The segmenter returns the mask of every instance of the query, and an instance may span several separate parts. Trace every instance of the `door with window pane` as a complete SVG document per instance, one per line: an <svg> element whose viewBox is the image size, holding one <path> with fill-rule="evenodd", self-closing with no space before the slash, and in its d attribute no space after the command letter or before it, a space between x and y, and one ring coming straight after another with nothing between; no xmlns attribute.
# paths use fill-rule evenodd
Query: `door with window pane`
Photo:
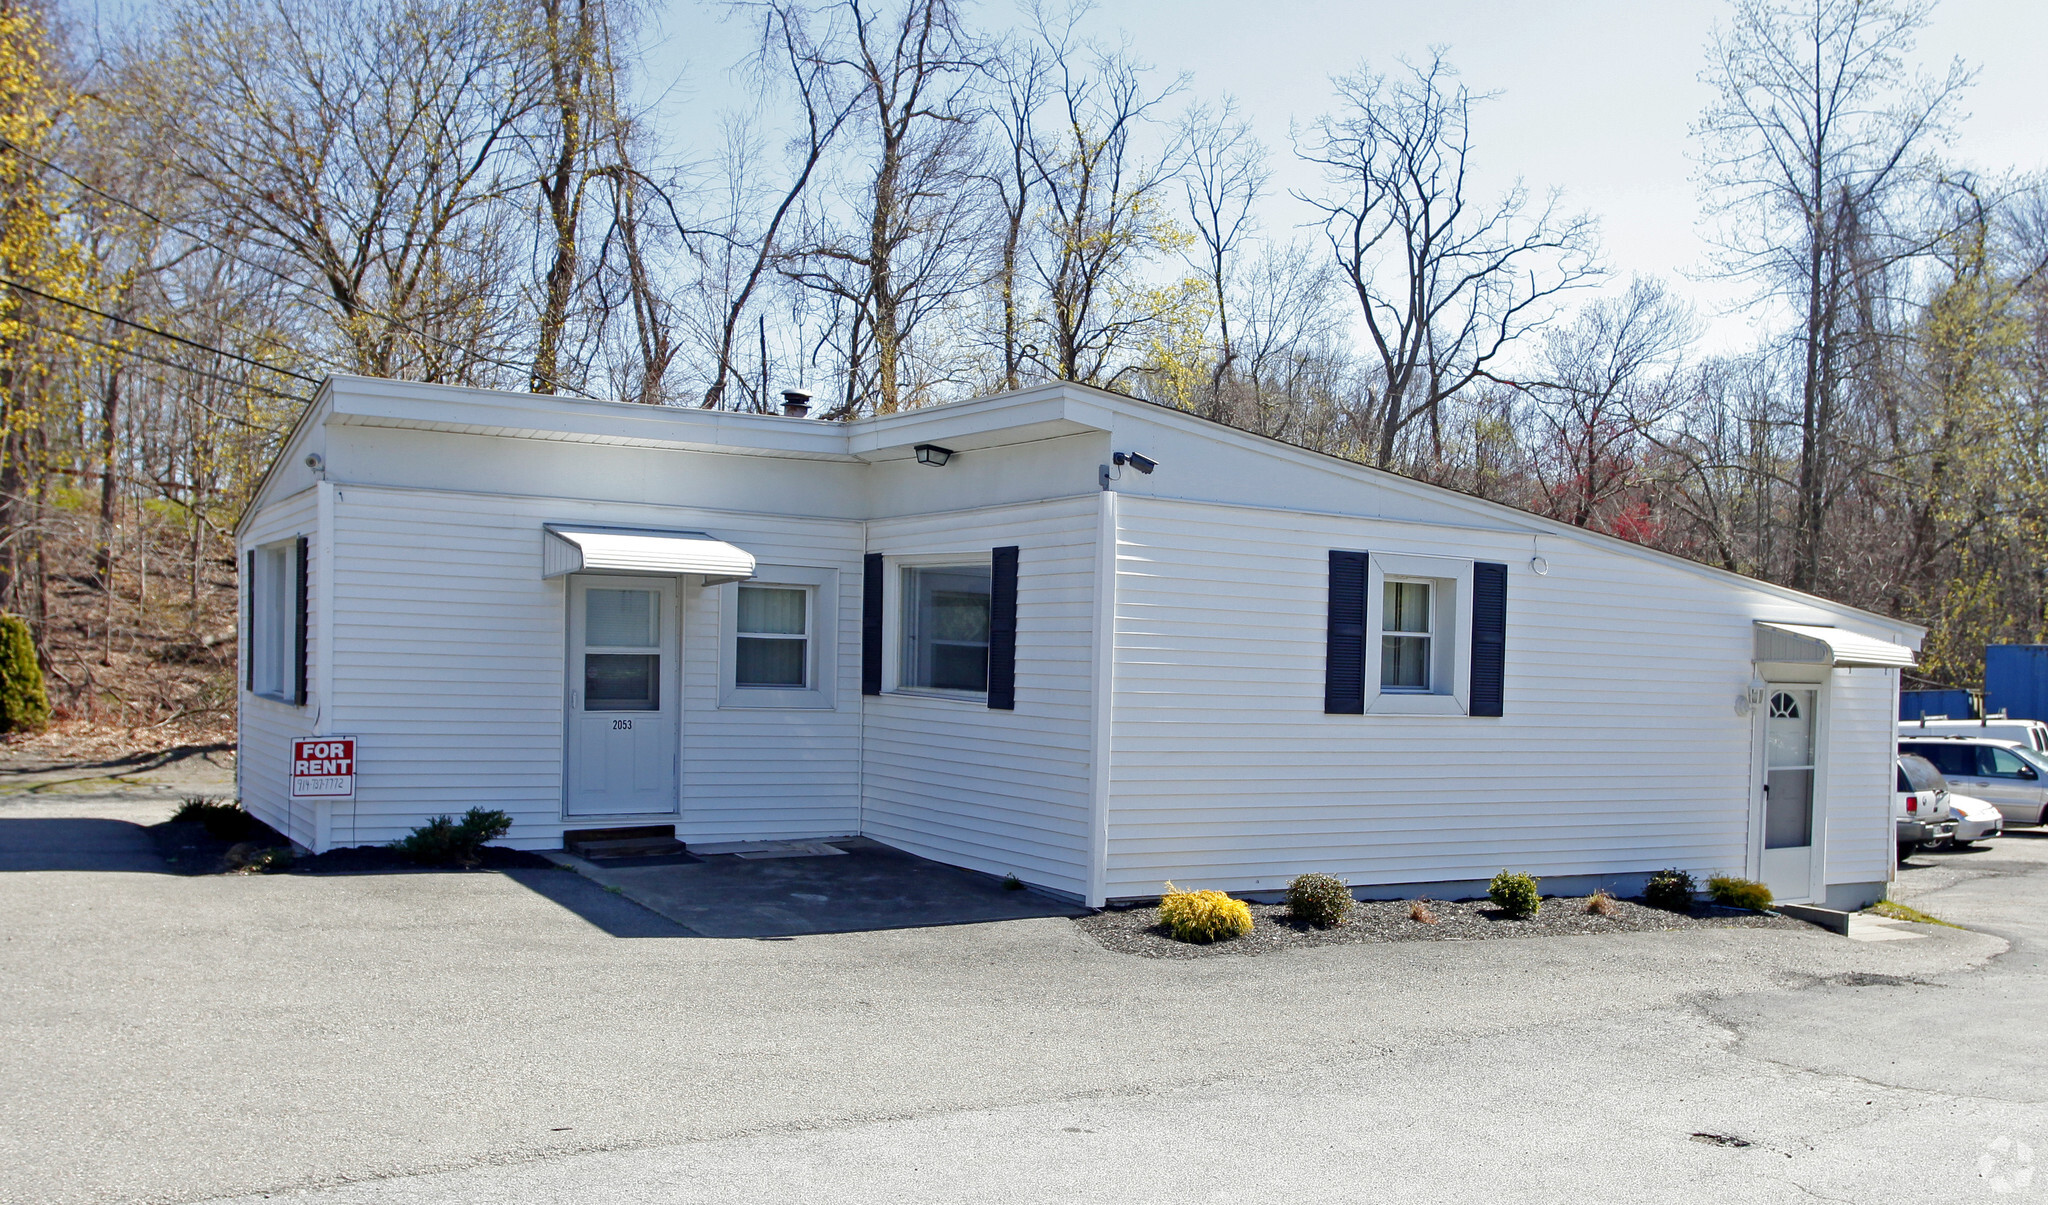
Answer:
<svg viewBox="0 0 2048 1205"><path fill-rule="evenodd" d="M672 579L577 576L570 579L566 813L573 818L671 814L678 810L677 759L679 736L676 660L676 592Z"/></svg>
<svg viewBox="0 0 2048 1205"><path fill-rule="evenodd" d="M1812 897L1813 858L1817 824L1815 807L1817 690L1773 685L1768 691L1764 720L1765 774L1764 781L1762 879L1776 897L1793 903Z"/></svg>

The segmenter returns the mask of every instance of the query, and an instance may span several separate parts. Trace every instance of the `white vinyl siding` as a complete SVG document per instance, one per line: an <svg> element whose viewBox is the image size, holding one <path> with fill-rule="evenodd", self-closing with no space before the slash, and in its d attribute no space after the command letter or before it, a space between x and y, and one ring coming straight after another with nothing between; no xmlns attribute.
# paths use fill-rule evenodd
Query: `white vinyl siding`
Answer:
<svg viewBox="0 0 2048 1205"><path fill-rule="evenodd" d="M251 631L251 600L268 615L256 615L256 640L241 648L238 667L238 784L243 805L254 815L302 846L313 848L318 844L318 804L289 798L289 741L312 735L324 685L316 676L309 680L307 705L294 706L290 698L297 593L288 586L297 553L293 541L300 535L308 536L308 662L313 662L321 652L322 626L317 588L325 568L325 538L317 529L317 486L265 506L250 517L241 534L239 566L246 574L250 550L263 562L266 551L282 552L287 588L279 595L275 564L259 571L256 591L243 590L242 633ZM257 658L257 694L249 691L251 656Z"/></svg>
<svg viewBox="0 0 2048 1205"><path fill-rule="evenodd" d="M430 815L478 806L502 808L515 819L505 845L551 849L560 845L565 669L564 584L540 577L541 523L551 521L707 530L777 564L817 564L857 574L860 525L696 510L353 486L339 488L335 506L339 564L336 581L336 677L330 730L359 736L358 800L335 806L334 841L345 844L392 841ZM680 838L698 840L846 835L859 831L857 713L720 709L720 592L686 582L680 589L682 700ZM857 664L844 654L830 670L857 686ZM839 623L858 624L857 599L842 599Z"/></svg>
<svg viewBox="0 0 2048 1205"><path fill-rule="evenodd" d="M865 833L881 841L937 860L1080 895L1087 891L1092 595L1097 499L1089 497L934 516L876 521L869 525L868 548L889 557L922 558L927 564L984 562L995 546L1019 546L1016 710L990 710L980 700L891 693L866 698ZM903 576L892 563L885 575L887 610L902 608Z"/></svg>
<svg viewBox="0 0 2048 1205"><path fill-rule="evenodd" d="M1121 499L1108 897L1157 896L1165 882L1235 891L1277 890L1294 874L1319 869L1363 885L1484 880L1504 866L1545 876L1620 874L1677 866L1698 872L1743 871L1747 858L1751 723L1731 706L1751 668L1751 620L1786 613L1776 599L1612 549L1548 546L1549 575L1529 571L1528 536L1126 497ZM1328 548L1507 562L1506 716L1478 724L1462 716L1322 715ZM1878 832L1871 809L1830 779L1830 824ZM1884 878L1851 855L1833 874Z"/></svg>

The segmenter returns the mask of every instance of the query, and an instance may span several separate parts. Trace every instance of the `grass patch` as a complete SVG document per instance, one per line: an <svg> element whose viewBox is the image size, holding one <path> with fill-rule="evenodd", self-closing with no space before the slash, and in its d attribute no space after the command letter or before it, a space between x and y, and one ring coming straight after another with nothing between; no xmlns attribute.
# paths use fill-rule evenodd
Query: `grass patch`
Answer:
<svg viewBox="0 0 2048 1205"><path fill-rule="evenodd" d="M1963 927L1936 917L1917 909L1897 902L1887 900L1878 902L1869 909L1870 913L1890 919L1962 929Z"/></svg>

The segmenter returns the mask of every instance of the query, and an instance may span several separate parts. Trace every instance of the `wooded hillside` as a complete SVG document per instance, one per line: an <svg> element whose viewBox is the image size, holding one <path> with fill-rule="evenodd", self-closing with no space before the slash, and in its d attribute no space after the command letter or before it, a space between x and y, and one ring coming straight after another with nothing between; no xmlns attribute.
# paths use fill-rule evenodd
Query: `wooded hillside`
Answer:
<svg viewBox="0 0 2048 1205"><path fill-rule="evenodd" d="M1930 626L1926 679L1974 686L1983 642L2048 639L2048 188L1944 159L1970 77L1963 63L1925 74L1911 51L1930 6L1910 0L1733 0L1701 66L1717 97L1695 126L1703 208L1725 271L1753 289L1756 345L1707 355L1682 282L1625 278L1560 180L1481 196L1471 114L1491 100L1440 57L1370 64L1332 82L1326 112L1283 149L1261 145L1237 103L1145 66L1142 30L1104 41L1083 8L976 9L946 0L747 0L725 10L758 36L742 108L653 122L638 64L647 13L630 0L166 0L109 43L62 4L0 0L0 600L32 624L62 729L130 743L217 738L233 718L233 524L281 438L325 374L346 372L684 406L763 410L780 389L803 383L835 421L1064 378L1103 386ZM1297 195L1321 227L1271 231L1258 222L1281 155L1313 165L1321 184Z"/></svg>

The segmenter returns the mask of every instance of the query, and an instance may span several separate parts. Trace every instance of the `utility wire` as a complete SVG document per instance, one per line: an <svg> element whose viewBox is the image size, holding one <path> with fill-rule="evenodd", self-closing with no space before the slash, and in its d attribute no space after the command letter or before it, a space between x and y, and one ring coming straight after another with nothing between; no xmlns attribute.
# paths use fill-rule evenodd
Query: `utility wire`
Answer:
<svg viewBox="0 0 2048 1205"><path fill-rule="evenodd" d="M124 325L149 334L241 362L254 367L317 385L321 384L319 379L281 368L170 332L166 331L22 284L0 276L0 286L5 286Z"/></svg>
<svg viewBox="0 0 2048 1205"><path fill-rule="evenodd" d="M37 155L1 135L0 146L63 176L96 195L132 211L169 230L245 265L264 272L289 285L309 291L310 287L273 266L260 263L188 230L140 205L105 190L57 164ZM358 303L354 308L358 312L388 323L396 329L419 338L472 355L497 367L533 375L531 368L509 363L486 356L468 346L438 337L409 326L399 319ZM581 390L554 379L541 377L544 382L590 400L597 400Z"/></svg>
<svg viewBox="0 0 2048 1205"><path fill-rule="evenodd" d="M60 337L71 338L126 356L234 387L252 390L283 400L306 404L312 400L308 397L275 389L250 381L242 381L143 352L137 349L30 321L26 324ZM197 399L191 399L195 404L225 420L272 434L285 434L285 430L254 423L217 409Z"/></svg>

